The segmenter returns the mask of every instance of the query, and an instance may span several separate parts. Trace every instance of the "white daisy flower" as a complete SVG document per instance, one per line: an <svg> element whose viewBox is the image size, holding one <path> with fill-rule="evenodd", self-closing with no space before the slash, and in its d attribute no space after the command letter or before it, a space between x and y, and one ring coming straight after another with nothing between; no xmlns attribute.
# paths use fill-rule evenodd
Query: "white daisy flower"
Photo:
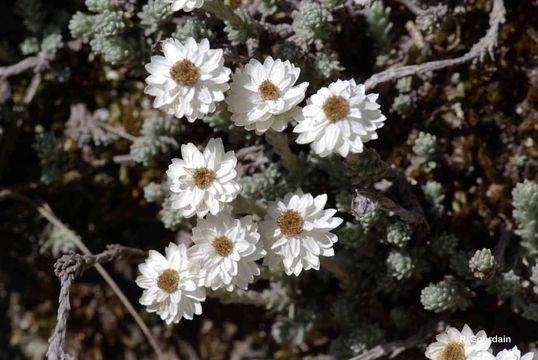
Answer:
<svg viewBox="0 0 538 360"><path fill-rule="evenodd" d="M304 99L307 86L307 81L295 86L301 70L288 61L275 60L271 57L266 57L263 64L253 58L243 69L237 69L233 76L226 102L232 115L231 120L238 126L243 126L248 130L255 130L258 136L271 128L276 131L283 131L287 126L289 121L300 114L300 108L296 106Z"/></svg>
<svg viewBox="0 0 538 360"><path fill-rule="evenodd" d="M268 254L264 259L264 264L276 271L282 264L287 275L294 274L298 276L302 270L314 269L319 270L320 264L319 256L334 256L333 244L337 241L337 236L330 232L341 224L343 220L335 216L336 209L324 209L327 201L327 195L325 194L314 197L310 194L303 194L300 190L295 193L288 193L283 200L277 201L268 206L267 214L260 226L260 231Z"/></svg>
<svg viewBox="0 0 538 360"><path fill-rule="evenodd" d="M194 9L201 8L204 3L204 0L165 0L165 3L169 3L172 4L172 11L176 12L177 11L182 10L186 12L190 12L194 10Z"/></svg>
<svg viewBox="0 0 538 360"><path fill-rule="evenodd" d="M197 285L199 278L188 269L187 251L184 244L177 245L171 242L165 250L166 257L153 250L149 250L149 255L145 262L138 267L141 274L136 280L137 285L144 289L143 293L139 301L143 305L147 307L147 311L157 313L167 324L177 323L183 318L191 320L194 314L200 315L202 311L201 302L205 300L205 289Z"/></svg>
<svg viewBox="0 0 538 360"><path fill-rule="evenodd" d="M174 39L167 39L162 42L162 49L165 56L152 56L150 63L145 66L150 75L146 79L145 93L155 97L153 106L179 118L185 116L189 122L193 122L197 119L215 111L216 103L224 99L224 93L229 87L228 82L231 74L231 70L223 66L224 62L222 49L210 49L208 39L202 39L199 44L192 38L187 38L184 43Z"/></svg>
<svg viewBox="0 0 538 360"><path fill-rule="evenodd" d="M293 131L300 134L295 142L302 144L310 143L314 152L322 157L338 152L341 156L345 157L350 153L359 153L363 151L363 144L373 139L377 139L376 129L382 127L386 117L382 114L376 101L378 94L365 94L365 88L363 84L356 85L354 80L338 80L327 87L322 88L307 100L307 104L300 115L295 118L298 122Z"/></svg>
<svg viewBox="0 0 538 360"><path fill-rule="evenodd" d="M531 352L530 352L522 356L520 350L519 350L516 345L515 347L509 350L507 349L503 350L496 355L495 360L533 360L534 356L535 355Z"/></svg>
<svg viewBox="0 0 538 360"><path fill-rule="evenodd" d="M225 204L230 202L236 197L240 190L240 186L235 180L237 173L236 169L237 159L233 150L225 153L221 138L211 139L202 153L193 143L181 145L182 159L173 159L166 173L170 184L172 208L181 211L183 216L188 218L196 214L200 217L204 217L209 212L214 215L220 212Z"/></svg>
<svg viewBox="0 0 538 360"><path fill-rule="evenodd" d="M494 359L490 349L491 341L484 331L480 331L475 335L468 325L465 325L461 332L452 327L447 327L447 329L436 337L437 342L429 345L426 350L425 355L428 359L437 360L487 360Z"/></svg>
<svg viewBox="0 0 538 360"><path fill-rule="evenodd" d="M214 290L224 287L230 292L236 287L247 290L249 283L253 282L255 276L260 275L260 267L254 262L266 255L256 226L250 216L235 220L228 211L223 211L215 216L210 215L205 219L199 219L197 225L192 231L194 244L188 252L192 267L201 272L205 286Z"/></svg>

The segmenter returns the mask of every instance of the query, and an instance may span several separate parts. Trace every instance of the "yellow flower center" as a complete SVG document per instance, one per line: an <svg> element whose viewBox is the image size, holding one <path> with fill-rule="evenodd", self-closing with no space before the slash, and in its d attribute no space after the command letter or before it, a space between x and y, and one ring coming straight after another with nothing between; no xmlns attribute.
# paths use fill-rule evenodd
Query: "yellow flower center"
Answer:
<svg viewBox="0 0 538 360"><path fill-rule="evenodd" d="M179 281L179 276L178 272L172 269L166 269L160 273L157 279L157 286L162 290L168 293L172 293L177 289Z"/></svg>
<svg viewBox="0 0 538 360"><path fill-rule="evenodd" d="M258 89L261 97L264 100L276 100L279 96L279 90L272 82L268 80L264 80L260 85Z"/></svg>
<svg viewBox="0 0 538 360"><path fill-rule="evenodd" d="M462 343L452 342L448 344L447 344L440 355L439 360L465 360L465 356L464 347Z"/></svg>
<svg viewBox="0 0 538 360"><path fill-rule="evenodd" d="M213 248L214 248L218 255L224 257L230 254L234 247L234 245L230 239L228 237L224 236L218 236L213 239L212 244Z"/></svg>
<svg viewBox="0 0 538 360"><path fill-rule="evenodd" d="M340 96L329 96L325 101L322 108L325 115L331 122L335 122L343 118L348 114L349 110L349 104L347 100Z"/></svg>
<svg viewBox="0 0 538 360"><path fill-rule="evenodd" d="M190 60L185 59L175 63L170 69L170 75L173 80L179 85L186 86L193 86L197 82L199 73L197 68Z"/></svg>
<svg viewBox="0 0 538 360"><path fill-rule="evenodd" d="M194 170L193 175L192 174L194 184L199 188L204 189L208 187L216 178L216 176L215 172L205 167L201 168L198 168Z"/></svg>
<svg viewBox="0 0 538 360"><path fill-rule="evenodd" d="M294 210L289 209L282 212L278 217L276 222L282 234L288 236L292 236L300 234L303 230L304 221L301 216L298 212Z"/></svg>

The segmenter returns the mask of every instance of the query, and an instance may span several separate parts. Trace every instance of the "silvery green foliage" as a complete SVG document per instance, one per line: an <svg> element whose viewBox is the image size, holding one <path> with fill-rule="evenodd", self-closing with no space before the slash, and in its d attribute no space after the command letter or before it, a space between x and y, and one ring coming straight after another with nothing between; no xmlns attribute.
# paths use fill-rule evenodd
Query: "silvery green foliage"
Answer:
<svg viewBox="0 0 538 360"><path fill-rule="evenodd" d="M225 23L226 25L224 29L231 44L235 46L241 44L245 44L246 40L253 36L256 31L256 25L254 20L246 10L242 9L238 9L234 12L242 20L235 22L226 21Z"/></svg>
<svg viewBox="0 0 538 360"><path fill-rule="evenodd" d="M212 292L212 294L219 298L224 303L236 303L250 305L261 306L268 310L277 310L279 311L285 309L290 304L291 300L287 291L287 288L278 281L271 281L270 286L266 289L262 291L246 290L236 289L232 292L229 292L223 289Z"/></svg>
<svg viewBox="0 0 538 360"><path fill-rule="evenodd" d="M161 23L166 21L172 17L172 13L170 4L165 2L161 0L150 0L143 6L141 11L137 13L141 25L145 30L145 35L150 35L158 30Z"/></svg>
<svg viewBox="0 0 538 360"><path fill-rule="evenodd" d="M44 254L49 253L55 258L57 258L63 254L75 249L75 245L71 239L70 239L65 230L59 227L49 223L45 227L42 232L40 238L40 253Z"/></svg>
<svg viewBox="0 0 538 360"><path fill-rule="evenodd" d="M91 18L96 22L93 25L94 31L96 35L102 37L106 37L118 35L125 29L126 25L124 21L124 13L120 11L107 11L100 14L95 15Z"/></svg>
<svg viewBox="0 0 538 360"><path fill-rule="evenodd" d="M376 60L377 66L383 66L389 63L391 49L390 34L393 25L390 19L390 14L391 10L390 7L385 7L382 0L374 0L365 11L366 20L369 26L368 30L368 34L379 50L379 54Z"/></svg>
<svg viewBox="0 0 538 360"><path fill-rule="evenodd" d="M231 115L228 110L222 107L217 107L217 111L207 115L202 118L202 121L209 125L214 131L218 131L229 132L237 129L231 120Z"/></svg>
<svg viewBox="0 0 538 360"><path fill-rule="evenodd" d="M153 182L148 183L144 188L144 197L147 202L152 203L160 203L164 199L166 195L166 191L163 185Z"/></svg>
<svg viewBox="0 0 538 360"><path fill-rule="evenodd" d="M351 204L353 196L350 192L344 191L342 191L336 195L336 207L338 211L345 213L351 213Z"/></svg>
<svg viewBox="0 0 538 360"><path fill-rule="evenodd" d="M90 41L90 45L95 53L101 54L106 61L113 65L125 64L133 61L136 56L135 46L129 42L131 41L118 37L107 37L97 35Z"/></svg>
<svg viewBox="0 0 538 360"><path fill-rule="evenodd" d="M396 87L399 92L398 96L394 100L392 107L392 110L396 111L400 116L405 117L413 110L415 103L417 98L416 91L412 90L412 77L405 77L398 80L396 86Z"/></svg>
<svg viewBox="0 0 538 360"><path fill-rule="evenodd" d="M521 279L520 276L515 273L514 270L510 270L507 272L505 272L493 278L490 284L486 288L487 291L492 294L496 294L498 298L502 299L506 299L511 297L519 293L522 289Z"/></svg>
<svg viewBox="0 0 538 360"><path fill-rule="evenodd" d="M341 8L344 5L345 1L343 0L322 0L321 3L329 9L333 9L332 10Z"/></svg>
<svg viewBox="0 0 538 360"><path fill-rule="evenodd" d="M289 173L290 177L295 178L300 177L303 172L302 163L301 165L299 158L291 150L289 144L289 138L285 133L277 132L270 130L265 133L265 139L273 148L274 153L280 156L283 166Z"/></svg>
<svg viewBox="0 0 538 360"><path fill-rule="evenodd" d="M530 278L531 281L534 285L533 289L534 293L538 294L538 264L535 264L532 268L532 274Z"/></svg>
<svg viewBox="0 0 538 360"><path fill-rule="evenodd" d="M313 70L315 75L325 81L333 79L341 73L345 68L339 63L338 57L336 53L332 51L326 51L322 52L316 53L313 59Z"/></svg>
<svg viewBox="0 0 538 360"><path fill-rule="evenodd" d="M62 38L61 34L56 33L52 34L51 34L44 38L41 44L41 54L49 58L54 58L54 55L55 57L57 51L63 46Z"/></svg>
<svg viewBox="0 0 538 360"><path fill-rule="evenodd" d="M388 244L394 245L398 247L405 247L407 243L411 238L412 230L410 226L400 221L396 221L389 224L387 230L386 239L385 239Z"/></svg>
<svg viewBox="0 0 538 360"><path fill-rule="evenodd" d="M104 12L108 10L112 10L114 8L113 1L111 0L85 0L85 4L90 11L95 12Z"/></svg>
<svg viewBox="0 0 538 360"><path fill-rule="evenodd" d="M141 135L132 143L130 150L130 154L136 162L147 164L150 159L159 154L165 154L179 148L179 136L181 132L181 128L178 121L175 119L160 117L153 117L145 120L141 130Z"/></svg>
<svg viewBox="0 0 538 360"><path fill-rule="evenodd" d="M353 185L368 186L382 177L386 173L387 167L377 152L373 149L366 148L361 154L350 154L344 161L345 174L350 178Z"/></svg>
<svg viewBox="0 0 538 360"><path fill-rule="evenodd" d="M204 38L208 38L208 39L212 37L212 30L208 29L205 22L197 18L187 18L184 22L178 25L176 31L172 35L172 37L177 39L180 41L184 41L186 38L191 37L198 41Z"/></svg>
<svg viewBox="0 0 538 360"><path fill-rule="evenodd" d="M35 37L28 37L21 43L19 47L23 55L29 55L38 53L40 49L40 44L37 38Z"/></svg>
<svg viewBox="0 0 538 360"><path fill-rule="evenodd" d="M412 257L408 254L399 250L391 250L386 260L387 269L390 276L398 280L406 279L412 276L415 266Z"/></svg>
<svg viewBox="0 0 538 360"><path fill-rule="evenodd" d="M423 132L419 132L412 149L415 155L413 158L413 163L420 166L423 166L426 171L436 168L436 161L439 155L439 149L436 136L428 133Z"/></svg>
<svg viewBox="0 0 538 360"><path fill-rule="evenodd" d="M325 40L331 35L332 29L330 25L333 19L332 15L324 5L308 0L301 2L297 10L294 15L293 29L299 40L304 43L309 44L317 40Z"/></svg>
<svg viewBox="0 0 538 360"><path fill-rule="evenodd" d="M91 35L94 31L92 27L92 21L91 17L79 11L74 14L71 19L69 23L69 28L72 37L76 38L81 37L87 37Z"/></svg>
<svg viewBox="0 0 538 360"><path fill-rule="evenodd" d="M380 326L377 323L361 322L355 329L342 335L331 343L331 353L338 359L346 359L359 354L369 349L382 342L384 338L384 332Z"/></svg>
<svg viewBox="0 0 538 360"><path fill-rule="evenodd" d="M422 188L426 199L432 206L437 212L442 213L444 212L444 208L443 203L445 196L444 190L442 184L436 181L432 180L428 180Z"/></svg>
<svg viewBox="0 0 538 360"><path fill-rule="evenodd" d="M522 183L518 183L512 192L514 210L513 211L513 216L519 225L519 229L517 233L526 241L522 244L529 249L532 253L536 253L538 250L538 184L526 180Z"/></svg>
<svg viewBox="0 0 538 360"><path fill-rule="evenodd" d="M484 248L486 249L477 250L474 254L469 261L469 267L475 277L479 279L490 278L496 266L496 262L494 257L490 249Z"/></svg>
<svg viewBox="0 0 538 360"><path fill-rule="evenodd" d="M37 135L33 147L36 152L39 159L41 170L41 181L48 185L58 181L62 179L64 171L66 167L68 157L63 148L63 143L62 139L58 137L52 132Z"/></svg>
<svg viewBox="0 0 538 360"><path fill-rule="evenodd" d="M451 255L455 253L459 240L454 234L444 233L434 238L431 247L433 252L438 255L441 256Z"/></svg>
<svg viewBox="0 0 538 360"><path fill-rule="evenodd" d="M236 199L234 206L236 206L240 209L246 210L251 209L255 213L259 211L251 208L254 207L261 206L265 207L269 201L273 201L284 196L287 192L292 191L292 187L290 186L282 175L282 171L277 164L272 163L262 173L255 173L249 176L244 176L238 179L239 182L242 188L240 194L241 196Z"/></svg>
<svg viewBox="0 0 538 360"><path fill-rule="evenodd" d="M172 202L169 196L163 200L162 207L159 213L160 218L165 228L169 229L174 231L180 228L183 224L184 218L181 214L181 211L172 208Z"/></svg>
<svg viewBox="0 0 538 360"><path fill-rule="evenodd" d="M358 215L356 217L358 221L366 233L370 230L383 218L384 213L381 209L373 208L375 209L371 209L367 210L364 214Z"/></svg>
<svg viewBox="0 0 538 360"><path fill-rule="evenodd" d="M364 245L366 238L362 226L356 223L351 222L347 222L335 231L338 236L339 242L342 246L348 249L356 249Z"/></svg>
<svg viewBox="0 0 538 360"><path fill-rule="evenodd" d="M25 26L31 33L38 34L43 28L45 24L46 16L46 12L41 1L42 0L19 0L15 2L15 13L23 18L23 22Z"/></svg>
<svg viewBox="0 0 538 360"><path fill-rule="evenodd" d="M253 1L252 3L254 7L255 5L255 10L261 14L265 17L269 16L276 12L278 8L278 4L281 0L260 0L258 1Z"/></svg>
<svg viewBox="0 0 538 360"><path fill-rule="evenodd" d="M470 305L470 290L453 278L448 275L445 279L438 283L434 284L433 283L424 288L421 292L420 300L425 310L429 310L435 312L442 312L448 310L463 310Z"/></svg>
<svg viewBox="0 0 538 360"><path fill-rule="evenodd" d="M86 7L95 14L87 14L80 12L75 13L68 24L73 38L77 38L81 37L88 40L93 52L102 55L105 61L113 65L128 64L133 63L138 53L136 49L139 45L134 38L122 36L127 28L127 20L128 14L121 10L112 1L100 0L91 0L86 2Z"/></svg>

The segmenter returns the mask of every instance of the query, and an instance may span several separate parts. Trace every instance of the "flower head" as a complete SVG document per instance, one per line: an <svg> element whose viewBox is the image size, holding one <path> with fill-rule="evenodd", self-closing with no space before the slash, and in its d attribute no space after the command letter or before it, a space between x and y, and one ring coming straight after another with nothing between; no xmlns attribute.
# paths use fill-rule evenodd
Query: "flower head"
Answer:
<svg viewBox="0 0 538 360"><path fill-rule="evenodd" d="M220 212L224 205L232 201L240 191L240 186L235 180L237 173L236 169L237 159L233 150L225 153L221 138L209 140L206 147L202 153L193 143L181 145L182 159L173 159L168 168L167 173L172 193L172 208L181 211L184 217L190 217L196 214L200 217L204 217L209 212L214 215Z"/></svg>
<svg viewBox="0 0 538 360"><path fill-rule="evenodd" d="M271 57L267 57L263 64L253 58L243 69L238 69L233 76L228 97L225 100L232 115L231 120L238 126L243 126L248 130L255 130L257 134L261 134L271 128L276 131L283 131L287 126L288 122L300 113L300 108L296 106L303 100L308 83L304 82L295 86L301 70L287 61L275 60Z"/></svg>
<svg viewBox="0 0 538 360"><path fill-rule="evenodd" d="M221 49L209 49L209 40L203 39L198 43L192 38L187 38L184 43L174 39L163 40L162 47L164 56L157 55L152 57L150 63L146 65L146 69L150 74L146 79L145 93L155 97L153 106L179 118L185 116L189 122L194 122L196 119L215 111L216 103L224 99L224 93L229 87L227 83L230 77L231 70L223 66L224 62Z"/></svg>
<svg viewBox="0 0 538 360"><path fill-rule="evenodd" d="M165 0L166 3L168 3L172 4L172 11L176 12L177 11L182 10L186 12L190 12L194 10L194 9L201 8L204 3L204 0Z"/></svg>
<svg viewBox="0 0 538 360"><path fill-rule="evenodd" d="M147 312L156 312L167 324L177 323L183 318L192 319L194 314L202 314L201 302L205 300L205 289L198 286L199 278L188 269L187 251L184 244L177 245L171 242L165 250L165 256L154 250L149 250L149 255L145 262L138 267L141 274L136 280L137 285L144 290L139 303L147 307Z"/></svg>
<svg viewBox="0 0 538 360"><path fill-rule="evenodd" d="M256 226L252 221L251 217L245 217L241 219L234 219L228 211L222 211L216 216L210 215L205 219L199 219L197 225L193 230L193 240L194 244L189 250L189 257L193 268L201 272L205 287L210 287L214 290L224 287L230 292L236 287L247 290L248 284L253 281L254 277L260 274L259 266L254 262L265 255Z"/></svg>
<svg viewBox="0 0 538 360"><path fill-rule="evenodd" d="M315 94L307 100L307 104L296 118L298 122L293 131L300 134L296 141L301 144L311 143L311 147L315 153L323 157L336 152L345 157L350 153L362 153L364 143L377 138L376 129L382 127L386 117L379 111L380 106L376 103L377 94L365 94L364 84L356 85L354 80L345 81L338 80L327 87L322 88Z"/></svg>
<svg viewBox="0 0 538 360"><path fill-rule="evenodd" d="M461 332L452 327L447 327L447 329L436 337L437 342L431 344L427 347L425 355L428 359L437 360L488 360L493 359L490 350L491 341L484 331L480 331L475 335L468 325L465 325Z"/></svg>
<svg viewBox="0 0 538 360"><path fill-rule="evenodd" d="M321 195L314 198L311 194L303 194L300 190L295 193L288 193L283 200L277 201L269 205L267 214L260 226L260 231L264 241L265 248L268 254L264 259L264 264L275 270L282 264L287 275L295 274L297 277L303 269L308 270L312 268L318 270L320 265L319 256L334 256L333 244L337 241L337 236L330 232L342 223L342 219L335 217L336 209L324 209L327 199L327 194Z"/></svg>
<svg viewBox="0 0 538 360"><path fill-rule="evenodd" d="M522 356L520 350L516 347L518 346L514 346L511 350L505 349L496 354L495 360L533 360L534 356L535 355L531 352L530 352Z"/></svg>

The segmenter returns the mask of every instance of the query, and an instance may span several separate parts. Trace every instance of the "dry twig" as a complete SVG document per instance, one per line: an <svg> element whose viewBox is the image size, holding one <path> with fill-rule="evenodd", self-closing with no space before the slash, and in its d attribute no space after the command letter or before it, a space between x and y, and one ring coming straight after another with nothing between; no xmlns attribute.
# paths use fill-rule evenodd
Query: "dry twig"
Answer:
<svg viewBox="0 0 538 360"><path fill-rule="evenodd" d="M442 321L436 321L426 324L413 335L407 339L394 341L379 345L361 354L350 359L351 360L373 360L384 357L391 359L396 357L401 353L409 349L414 348L423 343L425 339L427 339L440 332L445 328L445 323Z"/></svg>
<svg viewBox="0 0 538 360"><path fill-rule="evenodd" d="M8 189L0 190L0 200L9 199L17 200L33 208L42 216L52 224L62 229L70 239L85 256L94 256L78 236L63 223L46 203L38 204L33 201L24 195ZM97 261L94 266L99 273L110 287L134 319L156 353L158 358L162 359L162 353L158 344L148 328L125 295L102 265ZM70 359L63 351L63 340L65 337L65 323L63 319L67 320L65 311L69 311L69 305L62 306L62 301L66 302L65 297L66 296L65 287L60 293L58 315L58 323L53 336L50 340L48 354L50 352L49 359L58 360ZM70 285L75 276L65 279L66 284ZM61 342L55 335L59 333L62 334ZM63 264L64 268L70 267L69 264ZM72 261L71 266L75 265Z"/></svg>
<svg viewBox="0 0 538 360"><path fill-rule="evenodd" d="M493 3L489 18L489 28L485 35L466 53L463 56L451 59L434 61L421 64L390 68L370 76L364 83L366 88L370 89L381 83L398 79L403 77L436 71L444 68L458 65L478 59L482 61L487 52L493 59L493 49L496 45L500 24L504 22L505 18L505 9L503 0L493 0Z"/></svg>

